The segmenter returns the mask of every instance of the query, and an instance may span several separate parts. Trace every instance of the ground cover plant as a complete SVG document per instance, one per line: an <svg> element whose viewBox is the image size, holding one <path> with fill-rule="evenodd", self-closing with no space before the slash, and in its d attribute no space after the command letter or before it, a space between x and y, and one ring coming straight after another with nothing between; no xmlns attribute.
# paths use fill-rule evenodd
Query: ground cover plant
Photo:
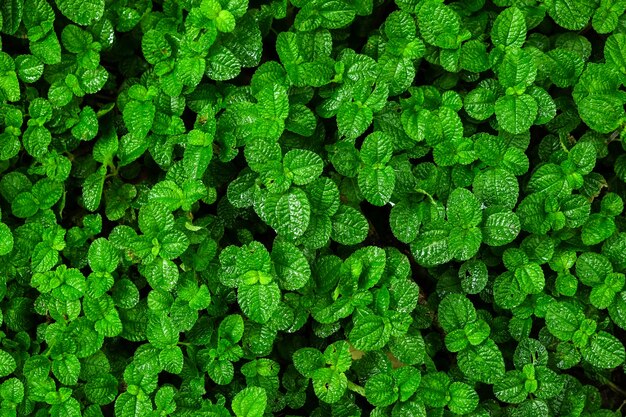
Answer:
<svg viewBox="0 0 626 417"><path fill-rule="evenodd" d="M626 401L626 223L623 214L626 191L626 0L97 0L1 0L0 11L0 416L115 417L197 416L438 417L458 415L478 417L620 417Z"/></svg>

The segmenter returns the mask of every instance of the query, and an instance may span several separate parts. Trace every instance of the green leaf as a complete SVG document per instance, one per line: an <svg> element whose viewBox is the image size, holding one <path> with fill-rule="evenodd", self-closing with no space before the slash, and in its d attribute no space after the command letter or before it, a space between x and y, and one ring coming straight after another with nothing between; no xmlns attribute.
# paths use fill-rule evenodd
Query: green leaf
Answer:
<svg viewBox="0 0 626 417"><path fill-rule="evenodd" d="M232 408L236 417L262 417L267 406L267 395L264 388L256 387L247 387L237 393L233 399L232 404Z"/></svg>
<svg viewBox="0 0 626 417"><path fill-rule="evenodd" d="M178 342L179 336L178 332L174 325L174 323L171 318L166 315L160 314L151 314L149 318L146 333L148 339L153 346L159 349L167 348L174 345Z"/></svg>
<svg viewBox="0 0 626 417"><path fill-rule="evenodd" d="M512 212L504 212L498 212L488 215L482 226L482 241L489 246L502 246L511 242L518 236L521 227L518 215Z"/></svg>
<svg viewBox="0 0 626 417"><path fill-rule="evenodd" d="M584 316L581 310L569 302L552 302L547 306L545 321L546 319L546 325L551 334L561 340L566 341L571 340L575 333L578 329L580 324L584 319Z"/></svg>
<svg viewBox="0 0 626 417"><path fill-rule="evenodd" d="M623 100L616 96L605 94L595 94L583 98L577 102L579 112L582 119L590 128L602 133L608 133L614 130L618 127L618 121L623 115Z"/></svg>
<svg viewBox="0 0 626 417"><path fill-rule="evenodd" d="M384 318L372 314L368 315L359 315L354 318L354 326L349 335L349 340L354 347L360 350L366 351L380 349L384 347L388 343L390 336L390 325Z"/></svg>
<svg viewBox="0 0 626 417"><path fill-rule="evenodd" d="M32 156L36 158L42 157L47 151L52 139L50 131L44 127L40 126L30 126L24 133L22 140L26 151Z"/></svg>
<svg viewBox="0 0 626 417"><path fill-rule="evenodd" d="M624 363L626 356L623 344L614 336L609 333L601 331L591 337L589 345L581 349L582 354L584 359L592 365L599 368L612 369L619 366Z"/></svg>
<svg viewBox="0 0 626 417"><path fill-rule="evenodd" d="M311 379L315 370L326 367L325 359L321 352L313 348L301 348L294 352L293 357L293 362L296 369L304 376Z"/></svg>
<svg viewBox="0 0 626 417"><path fill-rule="evenodd" d="M114 408L116 417L136 417L148 415L154 411L149 397L142 393L136 396L131 394L128 392L124 392L116 399Z"/></svg>
<svg viewBox="0 0 626 417"><path fill-rule="evenodd" d="M347 379L345 374L329 368L321 368L314 371L312 376L314 392L321 401L331 404L339 401L347 389Z"/></svg>
<svg viewBox="0 0 626 417"><path fill-rule="evenodd" d="M184 198L183 191L173 180L166 180L159 182L150 190L149 201L158 203L166 207L171 211L177 210L183 204Z"/></svg>
<svg viewBox="0 0 626 417"><path fill-rule="evenodd" d="M158 258L146 265L142 265L140 268L140 273L145 277L152 288L155 289L165 291L169 291L174 288L178 280L179 276L178 268L175 263L167 259Z"/></svg>
<svg viewBox="0 0 626 417"><path fill-rule="evenodd" d="M509 88L518 89L527 87L531 85L535 79L537 71L536 66L531 55L520 48L512 48L507 51L501 64L497 69L498 78L501 84L504 88ZM498 105L496 102L496 114L498 117Z"/></svg>
<svg viewBox="0 0 626 417"><path fill-rule="evenodd" d="M376 206L382 206L388 203L395 187L396 176L392 167L386 165L386 167L378 169L377 168L365 167L359 171L358 178L358 184L360 189L367 201Z"/></svg>
<svg viewBox="0 0 626 417"><path fill-rule="evenodd" d="M462 329L469 323L474 322L477 318L475 308L469 299L459 294L449 294L440 302L438 310L438 316L439 322L444 331L448 333L458 329Z"/></svg>
<svg viewBox="0 0 626 417"><path fill-rule="evenodd" d="M355 139L365 132L372 122L373 118L373 112L369 107L360 106L356 103L346 103L340 107L337 116L337 125L340 135L345 137L348 139Z"/></svg>
<svg viewBox="0 0 626 417"><path fill-rule="evenodd" d="M539 265L535 263L528 263L516 269L515 270L514 274L521 290L529 294L537 294L541 292L545 285L545 280L543 271Z"/></svg>
<svg viewBox="0 0 626 417"><path fill-rule="evenodd" d="M604 216L599 214L591 214L587 221L583 226L581 232L581 237L584 244L590 246L598 244L610 237L617 229L613 218Z"/></svg>
<svg viewBox="0 0 626 417"><path fill-rule="evenodd" d="M0 256L6 255L12 252L14 245L14 238L9 227L3 223L0 223Z"/></svg>
<svg viewBox="0 0 626 417"><path fill-rule="evenodd" d="M3 73L0 77L0 93L2 93L3 98L9 101L18 101L20 98L20 90L17 75L14 70L14 63L11 57L7 54L3 52L0 52L0 67L4 69Z"/></svg>
<svg viewBox="0 0 626 417"><path fill-rule="evenodd" d="M390 137L382 132L374 132L365 138L359 152L360 158L365 165L372 166L380 166L388 163L391 159L393 151L393 145Z"/></svg>
<svg viewBox="0 0 626 417"><path fill-rule="evenodd" d="M368 401L373 405L377 407L385 407L395 403L398 399L398 393L394 379L391 375L384 373L379 373L368 379L365 385L365 395Z"/></svg>
<svg viewBox="0 0 626 417"><path fill-rule="evenodd" d="M495 383L493 388L495 396L501 401L515 404L520 403L526 399L528 393L525 387L525 379L524 374L520 371L515 370L507 372L503 379Z"/></svg>
<svg viewBox="0 0 626 417"><path fill-rule="evenodd" d="M13 373L16 369L17 365L15 360L13 356L12 356L7 352L3 350L0 350L0 376L5 377Z"/></svg>
<svg viewBox="0 0 626 417"><path fill-rule="evenodd" d="M548 13L554 20L557 24L566 29L573 30L579 30L586 26L594 11L596 3L588 0L552 0L548 6Z"/></svg>
<svg viewBox="0 0 626 417"><path fill-rule="evenodd" d="M448 375L442 372L436 372L434 373L429 373L423 376L418 393L422 400L427 406L440 408L445 406L450 400L449 392L450 382Z"/></svg>
<svg viewBox="0 0 626 417"><path fill-rule="evenodd" d="M278 286L275 282L271 282L265 285L261 283L257 283L252 285L245 284L239 287L238 292L238 302L243 312L252 320L259 323L266 323L272 316L277 307L281 297L281 293Z"/></svg>
<svg viewBox="0 0 626 417"><path fill-rule="evenodd" d="M611 305L608 307L611 318L615 324L623 329L626 329L626 291L621 291L615 298Z"/></svg>
<svg viewBox="0 0 626 417"><path fill-rule="evenodd" d="M416 238L419 231L419 227L425 216L425 212L427 206L421 203L416 203L411 199L403 199L392 207L389 219L391 229L395 237L403 243L410 243Z"/></svg>
<svg viewBox="0 0 626 417"><path fill-rule="evenodd" d="M1 26L3 33L10 35L14 35L18 29L20 25L22 19L24 8L24 0L11 0L0 3L0 13L3 17L2 18L3 22Z"/></svg>
<svg viewBox="0 0 626 417"><path fill-rule="evenodd" d="M119 259L117 251L109 241L103 238L100 238L95 240L90 244L88 252L88 262L93 272L105 272L112 273L117 267Z"/></svg>
<svg viewBox="0 0 626 417"><path fill-rule="evenodd" d="M416 240L411 243L411 251L417 262L421 265L427 267L444 264L453 257L449 248L448 238L449 232L444 228L429 230L419 234Z"/></svg>
<svg viewBox="0 0 626 417"><path fill-rule="evenodd" d="M21 403L24 397L24 388L23 384L19 379L15 378L10 378L5 380L0 387L0 396L6 401L12 403L17 404Z"/></svg>
<svg viewBox="0 0 626 417"><path fill-rule="evenodd" d="M447 207L447 216L450 223L454 226L466 229L477 226L482 221L482 215L480 201L475 197L473 193L466 189L462 188L457 188L452 192L448 198Z"/></svg>
<svg viewBox="0 0 626 417"><path fill-rule="evenodd" d="M607 38L604 48L604 56L607 63L613 65L623 73L626 73L626 36L621 33L615 33Z"/></svg>
<svg viewBox="0 0 626 417"><path fill-rule="evenodd" d="M77 357L72 354L65 354L60 358L56 358L52 364L52 370L56 378L64 385L74 385L77 383L81 367L81 365Z"/></svg>
<svg viewBox="0 0 626 417"><path fill-rule="evenodd" d="M427 43L441 48L452 49L456 48L458 44L457 37L460 31L460 19L456 12L451 8L444 4L432 1L434 2L428 2L419 8L418 17L418 23L422 37Z"/></svg>
<svg viewBox="0 0 626 417"><path fill-rule="evenodd" d="M538 107L537 103L533 97L527 94L520 95L507 95L498 99L495 104L495 112L498 123L504 131L515 134L519 134L529 130L533 123L537 115Z"/></svg>
<svg viewBox="0 0 626 417"><path fill-rule="evenodd" d="M118 313L114 306L113 302L109 296L104 296L97 299L93 299L89 297L85 297L83 300L83 308L86 316L89 320L93 321L95 330L100 334L107 337L114 337L121 333L122 329L122 323Z"/></svg>
<svg viewBox="0 0 626 417"><path fill-rule="evenodd" d="M519 187L517 178L509 172L500 168L492 168L479 172L474 179L473 186L474 194L487 206L502 206L513 209L517 203L519 194Z"/></svg>
<svg viewBox="0 0 626 417"><path fill-rule="evenodd" d="M174 217L166 207L157 203L150 203L141 207L139 211L138 221L141 232L150 237L156 237L161 231L165 231L174 227Z"/></svg>
<svg viewBox="0 0 626 417"><path fill-rule="evenodd" d="M479 402L479 397L475 390L470 386L462 382L453 382L449 388L449 393L450 399L448 405L449 409L454 413L459 414L465 414L470 413L475 410Z"/></svg>
<svg viewBox="0 0 626 417"><path fill-rule="evenodd" d="M468 294L477 294L484 289L488 281L488 271L484 262L476 260L471 260L464 263L459 270L459 277L461 280L461 285L464 292Z"/></svg>
<svg viewBox="0 0 626 417"><path fill-rule="evenodd" d="M311 272L309 264L303 253L293 244L278 240L274 242L272 250L272 257L276 269L277 277L282 288L288 290L296 290L303 287L309 280L311 276Z"/></svg>
<svg viewBox="0 0 626 417"><path fill-rule="evenodd" d="M123 112L123 118L127 128L131 134L139 139L145 138L152 127L156 111L154 104L149 101L140 102L142 101L132 100L125 105Z"/></svg>
<svg viewBox="0 0 626 417"><path fill-rule="evenodd" d="M103 16L105 8L104 0L88 0L84 1L70 0L55 0L60 11L67 17L74 22L81 25L88 25L99 19Z"/></svg>
<svg viewBox="0 0 626 417"><path fill-rule="evenodd" d="M275 207L275 214L276 222L274 225L276 232L288 239L295 239L303 235L309 224L311 208L306 194L301 189L293 189L282 195L278 200Z"/></svg>
<svg viewBox="0 0 626 417"><path fill-rule="evenodd" d="M499 14L494 23L491 32L491 38L494 46L511 47L522 47L526 39L526 20L523 13L516 7L507 8Z"/></svg>
<svg viewBox="0 0 626 417"><path fill-rule="evenodd" d="M479 120L486 120L494 114L495 110L496 96L492 90L481 87L477 87L469 92L465 97L463 105L469 116Z"/></svg>
<svg viewBox="0 0 626 417"><path fill-rule="evenodd" d="M470 346L459 353L457 358L459 367L464 374L471 380L492 384L501 379L505 372L504 360L501 352L493 340L487 338L486 341L476 346Z"/></svg>
<svg viewBox="0 0 626 417"><path fill-rule="evenodd" d="M341 205L332 218L332 227L331 238L337 242L344 245L354 245L362 242L367 236L369 229L369 225L362 213L352 207L344 205Z"/></svg>
<svg viewBox="0 0 626 417"><path fill-rule="evenodd" d="M289 151L285 155L283 161L284 166L287 176L292 179L296 185L304 185L310 183L319 177L323 169L323 161L316 153L305 150L298 149Z"/></svg>

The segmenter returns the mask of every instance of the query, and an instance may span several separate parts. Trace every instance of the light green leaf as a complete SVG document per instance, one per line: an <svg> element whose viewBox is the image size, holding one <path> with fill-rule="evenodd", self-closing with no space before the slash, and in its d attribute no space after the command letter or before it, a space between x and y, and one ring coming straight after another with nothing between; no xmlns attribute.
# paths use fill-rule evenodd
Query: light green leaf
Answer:
<svg viewBox="0 0 626 417"><path fill-rule="evenodd" d="M365 132L372 122L373 118L373 111L367 107L361 106L351 102L341 106L337 114L337 125L340 135L350 139L355 139Z"/></svg>
<svg viewBox="0 0 626 417"><path fill-rule="evenodd" d="M385 407L395 403L398 399L398 391L393 377L386 373L379 373L369 378L365 385L365 395L368 401L373 405L377 407Z"/></svg>
<svg viewBox="0 0 626 417"><path fill-rule="evenodd" d="M482 221L482 214L480 201L475 197L473 193L466 189L462 188L457 188L449 195L447 203L447 217L450 223L455 226L467 229L477 226Z"/></svg>
<svg viewBox="0 0 626 417"><path fill-rule="evenodd" d="M88 252L88 262L93 272L103 272L112 273L117 267L119 259L117 251L109 241L103 238L98 238L90 244Z"/></svg>
<svg viewBox="0 0 626 417"><path fill-rule="evenodd" d="M417 262L422 266L429 267L443 264L449 261L452 257L451 251L449 250L448 241L449 232L445 228L429 230L418 235L417 239L411 243L411 251Z"/></svg>
<svg viewBox="0 0 626 417"><path fill-rule="evenodd" d="M295 239L303 235L309 224L311 208L306 194L301 189L292 189L280 197L277 202L275 208L275 214L276 224L273 225L277 233L289 239Z"/></svg>
<svg viewBox="0 0 626 417"><path fill-rule="evenodd" d="M326 403L335 403L339 401L347 389L347 379L345 374L329 368L321 368L314 371L312 375L313 385L315 393L320 400Z"/></svg>
<svg viewBox="0 0 626 417"><path fill-rule="evenodd" d="M458 294L448 294L440 303L438 309L438 319L441 326L445 332L452 332L453 330L462 329L469 323L474 322L477 318L475 309L471 301L462 295Z"/></svg>
<svg viewBox="0 0 626 417"><path fill-rule="evenodd" d="M287 176L292 179L296 185L304 185L313 181L319 177L323 169L323 162L319 155L307 150L298 149L287 152L284 157L283 162L285 170Z"/></svg>
<svg viewBox="0 0 626 417"><path fill-rule="evenodd" d="M17 366L16 362L13 356L4 350L0 350L0 377L5 377L13 373Z"/></svg>
<svg viewBox="0 0 626 417"><path fill-rule="evenodd" d="M601 331L591 337L590 344L582 349L581 350L584 359L592 365L599 368L611 369L619 366L624 363L626 353L623 344L614 336L604 331Z"/></svg>
<svg viewBox="0 0 626 417"><path fill-rule="evenodd" d="M449 393L450 399L447 407L454 413L459 414L467 414L472 412L477 407L479 400L478 394L476 392L472 387L462 382L453 382L449 388Z"/></svg>
<svg viewBox="0 0 626 417"><path fill-rule="evenodd" d="M362 316L357 316L354 320L354 326L349 335L349 339L353 346L358 349L364 351L380 349L388 343L390 336L390 325L384 318L374 315L364 315Z"/></svg>
<svg viewBox="0 0 626 417"><path fill-rule="evenodd" d="M275 282L271 282L265 285L261 283L257 283L252 285L245 284L240 286L238 290L238 302L243 312L252 320L259 323L265 323L270 319L277 308L281 297L281 293L278 286Z"/></svg>
<svg viewBox="0 0 626 417"><path fill-rule="evenodd" d="M367 236L369 229L369 225L362 213L352 207L344 205L341 205L332 218L332 227L331 238L338 243L345 245L354 245L362 242Z"/></svg>
<svg viewBox="0 0 626 417"><path fill-rule="evenodd" d="M515 404L520 403L525 400L528 394L525 388L525 379L524 374L520 371L515 370L507 372L503 379L495 383L493 390L496 397L501 401Z"/></svg>
<svg viewBox="0 0 626 417"><path fill-rule="evenodd" d="M358 184L360 189L367 201L376 206L382 206L388 203L394 190L396 178L395 172L392 167L388 166L379 169L366 166L359 171L358 178Z"/></svg>
<svg viewBox="0 0 626 417"><path fill-rule="evenodd" d="M537 103L533 97L527 94L520 95L507 95L500 98L496 101L495 108L495 112L497 120L500 126L504 131L515 134L519 134L529 130L533 123L537 115L538 107Z"/></svg>
<svg viewBox="0 0 626 417"><path fill-rule="evenodd" d="M0 257L9 254L13 250L14 244L14 239L10 229L6 224L0 222Z"/></svg>
<svg viewBox="0 0 626 417"><path fill-rule="evenodd" d="M237 393L233 399L232 406L233 411L236 417L263 417L267 403L267 395L264 388L256 387L247 387Z"/></svg>
<svg viewBox="0 0 626 417"><path fill-rule="evenodd" d="M88 25L99 19L103 16L105 8L105 4L104 0L88 0L84 1L80 0L55 0L60 11L67 17L74 22L81 25Z"/></svg>
<svg viewBox="0 0 626 417"><path fill-rule="evenodd" d="M526 20L524 15L516 6L507 8L499 14L494 23L491 32L491 38L494 46L511 47L522 47L526 38Z"/></svg>
<svg viewBox="0 0 626 417"><path fill-rule="evenodd" d="M289 290L295 290L301 288L307 283L311 276L311 272L309 264L303 253L294 245L288 242L275 240L272 250L272 257L279 282L282 288Z"/></svg>
<svg viewBox="0 0 626 417"><path fill-rule="evenodd" d="M505 371L504 359L501 352L493 340L488 339L480 345L474 346L470 346L459 353L457 358L459 367L464 374L471 380L492 384L499 380L504 375Z"/></svg>
<svg viewBox="0 0 626 417"><path fill-rule="evenodd" d="M81 367L80 361L78 359L74 354L65 354L60 358L53 359L52 370L56 378L64 385L74 385L77 383Z"/></svg>
<svg viewBox="0 0 626 417"><path fill-rule="evenodd" d="M568 302L553 302L548 305L545 318L547 327L551 334L559 339L565 341L571 340L584 318L582 311L573 304Z"/></svg>

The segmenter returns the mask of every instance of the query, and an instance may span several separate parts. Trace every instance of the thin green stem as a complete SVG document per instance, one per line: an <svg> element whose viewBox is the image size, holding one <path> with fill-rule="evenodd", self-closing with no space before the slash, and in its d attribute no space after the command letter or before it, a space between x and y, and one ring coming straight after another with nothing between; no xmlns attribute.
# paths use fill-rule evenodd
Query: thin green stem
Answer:
<svg viewBox="0 0 626 417"><path fill-rule="evenodd" d="M431 204L435 204L435 201L433 197L426 191L422 189L416 187L415 192L425 195L429 200Z"/></svg>
<svg viewBox="0 0 626 417"><path fill-rule="evenodd" d="M609 380L606 384L611 390L619 394L624 397L626 397L626 390L623 389L619 387L614 383L610 381Z"/></svg>
<svg viewBox="0 0 626 417"><path fill-rule="evenodd" d="M365 388L352 382L348 380L347 384L347 388L352 391L364 397L366 396L365 393Z"/></svg>
<svg viewBox="0 0 626 417"><path fill-rule="evenodd" d="M562 149L567 153L569 153L569 150L565 144L564 145L563 139L563 135L559 135L559 142Z"/></svg>

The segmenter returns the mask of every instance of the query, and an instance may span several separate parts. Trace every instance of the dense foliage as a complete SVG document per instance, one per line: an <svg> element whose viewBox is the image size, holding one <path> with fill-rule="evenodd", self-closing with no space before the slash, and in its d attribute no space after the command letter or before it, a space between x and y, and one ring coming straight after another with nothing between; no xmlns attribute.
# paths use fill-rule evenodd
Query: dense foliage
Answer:
<svg viewBox="0 0 626 417"><path fill-rule="evenodd" d="M623 214L626 191L626 0L289 0L1 0L0 5L0 321L0 416L117 417L195 416L436 417L459 415L478 417L616 417L626 401L625 351L626 331L626 221Z"/></svg>

